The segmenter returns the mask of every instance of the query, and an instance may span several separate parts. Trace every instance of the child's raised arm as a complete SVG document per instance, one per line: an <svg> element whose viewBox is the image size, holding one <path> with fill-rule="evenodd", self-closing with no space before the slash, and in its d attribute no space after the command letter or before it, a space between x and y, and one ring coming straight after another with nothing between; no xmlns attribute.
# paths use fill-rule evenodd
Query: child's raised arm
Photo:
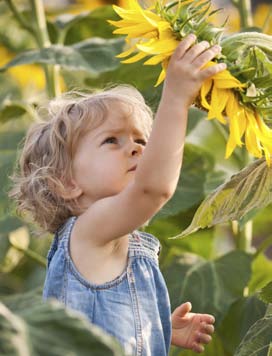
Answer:
<svg viewBox="0 0 272 356"><path fill-rule="evenodd" d="M225 69L225 64L216 64L205 69L201 68L220 52L220 46L214 46L210 48L208 43L204 42L194 45L195 35L190 35L180 43L170 60L164 85L162 96L148 144L139 160L134 180L127 185L119 194L96 201L79 217L75 226L76 234L95 239L94 243L104 244L116 238L123 236L144 224L149 219L171 198L175 191L179 177L182 161L184 142L186 131L188 109L197 94L204 80Z"/></svg>

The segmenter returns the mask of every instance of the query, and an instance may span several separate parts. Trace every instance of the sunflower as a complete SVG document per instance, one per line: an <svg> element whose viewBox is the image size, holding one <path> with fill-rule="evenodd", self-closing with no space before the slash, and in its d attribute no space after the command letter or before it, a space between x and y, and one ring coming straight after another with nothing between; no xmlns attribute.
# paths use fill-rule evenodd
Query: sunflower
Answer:
<svg viewBox="0 0 272 356"><path fill-rule="evenodd" d="M254 156L260 158L264 154L269 165L272 153L272 131L263 121L257 112L240 104L239 100L238 91L244 89L247 85L243 84L226 70L225 70L204 81L200 91L201 106L208 111L207 119L216 119L223 124L227 123L226 115L229 123L229 129L230 133L226 148L226 158L230 157L236 146L243 146L242 138L244 134L245 142L247 150ZM211 61L208 66L215 64Z"/></svg>
<svg viewBox="0 0 272 356"><path fill-rule="evenodd" d="M270 36L259 34L247 33L246 45L241 46L241 34L238 33L236 43L234 38L225 41L225 50L226 54L208 63L207 66L213 65L217 62L222 61L227 62L228 68L205 81L201 88L199 96L196 101L200 107L208 112L207 119L216 119L223 124L228 124L230 133L226 148L226 159L230 156L236 147L245 144L248 151L255 157L261 157L264 153L268 165L270 165L272 156L272 131L262 118L268 118L272 110L271 91L267 81L272 71L267 53L271 54L271 46L272 40ZM154 7L143 9L136 0L129 0L125 8L113 6L114 10L120 17L120 21L108 21L117 28L113 33L126 35L126 41L129 48L116 57L123 58L122 63L130 64L145 58L144 65L154 65L161 64L162 70L155 86L159 85L164 80L169 59L182 39L190 33L195 33L199 41L206 40L212 45L217 43L222 45L221 38L224 25L216 27L207 20L219 10L210 11L210 1L188 0L180 0L167 4L163 1L157 1ZM261 66L252 73L253 61ZM260 49L256 47L256 43L260 45ZM265 68L264 62L268 64ZM243 61L238 65L239 60Z"/></svg>
<svg viewBox="0 0 272 356"><path fill-rule="evenodd" d="M142 9L136 0L129 0L126 9L113 5L114 11L123 19L118 21L107 21L111 24L119 28L113 32L116 34L122 34L127 35L126 40L130 48L126 51L116 56L119 58L129 58L121 61L127 64L136 62L148 56L153 56L143 63L146 65L155 65L161 62L163 68L156 85L158 85L165 79L165 72L169 59L180 42L174 36L171 28L171 24L163 19L157 14L151 11L152 7L147 10ZM135 55L135 51L139 52Z"/></svg>

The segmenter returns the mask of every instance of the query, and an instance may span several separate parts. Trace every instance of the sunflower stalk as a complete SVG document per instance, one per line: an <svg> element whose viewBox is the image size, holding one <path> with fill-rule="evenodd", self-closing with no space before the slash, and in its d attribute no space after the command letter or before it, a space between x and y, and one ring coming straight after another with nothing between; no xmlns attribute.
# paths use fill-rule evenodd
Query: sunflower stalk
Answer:
<svg viewBox="0 0 272 356"><path fill-rule="evenodd" d="M45 48L50 46L51 44L48 33L47 28L46 20L42 0L30 0L30 7L32 12L32 16L34 25L29 25L26 20L14 4L12 0L5 0L14 17L23 29L27 30L34 39L36 43L39 48ZM60 94L60 88L59 67L50 65L43 65L43 67L46 79L48 96L50 97L54 97Z"/></svg>
<svg viewBox="0 0 272 356"><path fill-rule="evenodd" d="M32 16L36 25L36 28L39 48L45 48L51 45L50 39L48 33L45 14L43 5L42 0L30 0L31 7L32 11ZM53 65L45 65L43 66L46 78L48 96L52 98L60 94L60 85L59 70L59 66Z"/></svg>
<svg viewBox="0 0 272 356"><path fill-rule="evenodd" d="M264 31L262 32L266 32L267 28L268 30L269 23L272 17L272 5L270 5L268 13L263 24L262 30Z"/></svg>
<svg viewBox="0 0 272 356"><path fill-rule="evenodd" d="M232 229L237 250L238 249L244 251L247 253L252 253L252 230L253 232L252 225L252 220L250 220L245 223L245 225L241 228L238 221L232 221Z"/></svg>
<svg viewBox="0 0 272 356"><path fill-rule="evenodd" d="M251 27L253 24L252 12L251 7L251 1L249 0L232 0L233 5L236 6L239 12L241 24L241 28L244 29Z"/></svg>

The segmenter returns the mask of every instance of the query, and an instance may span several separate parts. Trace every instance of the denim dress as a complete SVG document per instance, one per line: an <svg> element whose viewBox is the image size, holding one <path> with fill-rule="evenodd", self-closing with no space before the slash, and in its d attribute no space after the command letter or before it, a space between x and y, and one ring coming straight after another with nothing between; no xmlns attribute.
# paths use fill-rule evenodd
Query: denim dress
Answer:
<svg viewBox="0 0 272 356"><path fill-rule="evenodd" d="M158 256L160 248L160 243L153 235L136 230L129 235L128 262L125 271L112 281L101 284L93 284L86 280L77 269L70 256L69 243L71 232L77 217L71 217L66 222L56 233L47 257L47 270L43 293L43 299L55 298L68 307L83 313L91 323L95 324L119 340L126 353L134 356L167 356L169 351L171 338L171 315L169 298L166 286L158 265Z"/></svg>

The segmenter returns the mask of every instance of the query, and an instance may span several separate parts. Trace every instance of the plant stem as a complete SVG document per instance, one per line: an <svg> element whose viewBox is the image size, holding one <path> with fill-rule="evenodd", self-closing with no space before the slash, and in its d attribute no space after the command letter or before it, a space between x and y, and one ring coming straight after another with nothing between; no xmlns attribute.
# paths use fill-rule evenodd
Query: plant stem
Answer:
<svg viewBox="0 0 272 356"><path fill-rule="evenodd" d="M260 253L264 251L269 247L271 246L272 242L272 236L270 236L261 243L256 252L254 255L254 258L256 258Z"/></svg>
<svg viewBox="0 0 272 356"><path fill-rule="evenodd" d="M251 0L232 0L232 2L237 8L239 12L241 24L241 28L244 29L253 26L253 22L251 6Z"/></svg>
<svg viewBox="0 0 272 356"><path fill-rule="evenodd" d="M235 239L235 241L237 249L250 253L252 252L252 228L253 224L251 219L245 223L244 228L240 228L238 221L232 221L232 228Z"/></svg>
<svg viewBox="0 0 272 356"><path fill-rule="evenodd" d="M30 0L31 5L32 9L33 17L35 20L37 27L38 38L39 40L38 42L39 48L48 48L51 44L48 33L44 8L42 0ZM59 75L59 67L52 65L44 66L47 84L48 97L52 98L60 94Z"/></svg>
<svg viewBox="0 0 272 356"><path fill-rule="evenodd" d="M241 229L238 222L239 221L233 221L232 226L235 239L237 248L244 251L248 253L252 253L252 245L253 225L253 221L249 219ZM242 30L249 27L253 26L253 21L251 5L251 0L232 0L232 2L237 8L239 12L240 18L241 28ZM242 157L244 167L248 164L249 160L249 156L247 152Z"/></svg>
<svg viewBox="0 0 272 356"><path fill-rule="evenodd" d="M269 27L270 20L272 16L272 5L270 5L268 9L268 13L264 22L262 30L263 30L264 33L267 29L268 31L268 25Z"/></svg>
<svg viewBox="0 0 272 356"><path fill-rule="evenodd" d="M12 0L5 0L9 8L13 14L18 23L33 36L37 44L40 49L49 47L51 44L48 33L44 8L42 0L30 0L31 7L32 11L32 15L35 25L29 25L25 19L17 9ZM59 66L49 65L43 65L44 70L46 79L48 96L52 98L56 96L61 93L60 87Z"/></svg>
<svg viewBox="0 0 272 356"><path fill-rule="evenodd" d="M12 247L18 250L19 251L23 252L25 255L29 257L40 265L44 267L46 267L46 259L40 255L35 252L35 251L28 249L24 249L16 245L11 243Z"/></svg>
<svg viewBox="0 0 272 356"><path fill-rule="evenodd" d="M41 48L45 48L50 46L51 45L47 29L46 21L43 4L41 0L30 0L32 9L33 16L35 19L37 26L38 33L40 44L39 42L39 47Z"/></svg>

